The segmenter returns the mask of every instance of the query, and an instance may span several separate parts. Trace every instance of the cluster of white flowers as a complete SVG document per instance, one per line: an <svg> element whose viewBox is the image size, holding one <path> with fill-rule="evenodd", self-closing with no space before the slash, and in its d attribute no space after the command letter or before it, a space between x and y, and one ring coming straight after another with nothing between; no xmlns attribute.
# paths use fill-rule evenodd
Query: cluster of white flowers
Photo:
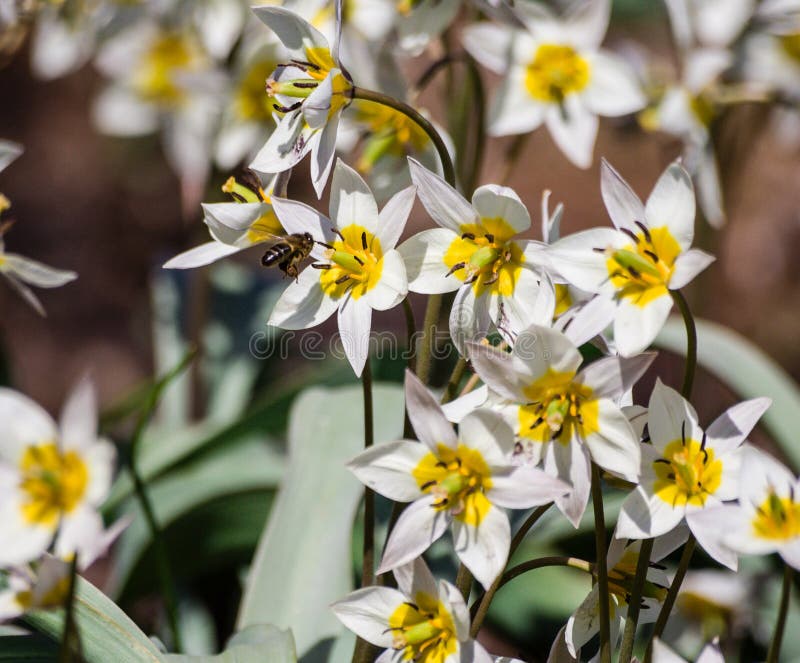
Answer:
<svg viewBox="0 0 800 663"><path fill-rule="evenodd" d="M253 7L252 16L235 0L163 0L151 3L99 2L69 25L55 2L40 11L33 52L36 69L48 77L62 74L92 57L110 81L95 104L95 118L102 131L129 136L162 130L167 156L183 178L184 202L198 200L213 162L226 171L248 160L247 173L224 184L233 201L202 205L211 240L170 259L165 268L198 268L259 244L291 279L270 314L269 324L289 331L319 326L335 313L346 356L356 375L367 380L373 311L394 309L416 292L435 302L454 292L448 319L451 342L474 378L457 398L445 403L410 369L405 376L406 413L415 437L369 446L347 466L368 489L406 507L393 524L375 574L394 574L396 588L383 578L346 596L331 607L343 624L383 652L377 661L440 663L496 661L475 639L484 598L490 602L515 551L508 511L555 505L576 529L583 520L591 494L598 513L603 479L626 492L610 545L583 567L594 586L558 634L549 660L581 660L581 650L599 633L603 663L629 623L655 622L666 598L681 585L655 563L679 548L699 546L715 561L736 571L740 555L778 552L789 566L800 569L800 483L787 468L746 441L771 401L761 397L733 405L704 429L690 401L691 379L681 394L657 380L645 407L634 403L634 389L653 363L652 345L677 302L690 330L691 317L680 291L713 263L715 257L693 247L698 201L707 220L718 225L725 216L709 126L726 104L774 95L797 101L800 96L800 7L790 2L666 0L680 59L680 74L667 81L602 47L610 17L610 0L584 0L560 16L535 3L474 2L487 20L460 25L456 0L351 0L344 4L299 0ZM415 106L418 90L399 85L398 60L421 52L439 33L459 25L465 58L501 76L488 108L489 136L524 136L543 125L571 164L587 169L593 162L600 117L631 117L683 140L683 156L668 164L644 203L612 165L602 159L600 189L611 224L564 235L562 204L551 214L548 191L542 195L541 241L530 238L531 214L514 189L490 182L464 192L451 162L460 158L451 140ZM58 426L37 405L14 391L0 389L0 566L9 572L9 586L0 596L0 619L63 603L71 558L83 569L102 553L121 528L104 529L97 508L109 491L114 449L97 435L95 393L84 381L68 401ZM75 276L5 252L0 239L0 271L38 309L38 302L25 284L58 287ZM448 530L461 568L459 587L433 577L422 556ZM330 183L328 215L287 195L289 175L307 156L318 199ZM428 227L400 241L417 199L430 219ZM648 655L663 662L682 660L658 640L659 626ZM20 152L16 145L0 142L0 170ZM701 660L722 660L717 643L708 643ZM473 610L467 608L473 577L482 588ZM0 20L13 24L14 11L0 0ZM356 169L337 156L337 150L356 160ZM0 214L10 205L0 194Z"/></svg>

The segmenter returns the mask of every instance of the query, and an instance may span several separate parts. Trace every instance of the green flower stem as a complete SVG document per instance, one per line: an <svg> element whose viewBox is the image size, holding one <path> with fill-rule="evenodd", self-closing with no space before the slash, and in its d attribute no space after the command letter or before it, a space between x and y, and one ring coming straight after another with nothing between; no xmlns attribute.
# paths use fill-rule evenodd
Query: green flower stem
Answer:
<svg viewBox="0 0 800 663"><path fill-rule="evenodd" d="M141 411L130 445L129 470L131 474L135 494L139 502L152 539L156 558L157 572L165 605L168 621L173 640L173 648L180 653L183 648L182 638L178 622L177 603L175 585L168 553L161 528L158 522L144 482L138 469L138 450L145 429L153 413L162 393L169 383L189 366L197 354L197 350L190 350L177 366L156 382Z"/></svg>
<svg viewBox="0 0 800 663"><path fill-rule="evenodd" d="M435 340L435 332L440 313L442 301L442 295L438 294L433 294L428 297L425 314L423 322L423 334L416 361L416 372L418 377L424 384L428 384L431 376L433 347Z"/></svg>
<svg viewBox="0 0 800 663"><path fill-rule="evenodd" d="M649 663L652 659L653 642L655 638L659 638L662 634L666 625L675 602L696 546L696 540L694 536L690 534L682 553L677 570L660 611L645 655L645 663Z"/></svg>
<svg viewBox="0 0 800 663"><path fill-rule="evenodd" d="M460 356L452 372L441 400L442 405L451 401L455 396L459 385L463 377L468 365L467 360L463 357Z"/></svg>
<svg viewBox="0 0 800 663"><path fill-rule="evenodd" d="M361 586L365 587L374 584L374 556L375 494L371 489L365 487L364 527L363 556ZM369 357L365 364L361 379L363 388L364 418L364 444L365 450L373 445L374 437L372 378Z"/></svg>
<svg viewBox="0 0 800 663"><path fill-rule="evenodd" d="M414 348L416 333L416 324L413 309L408 297L407 297L402 301L406 324L406 342L409 359L408 362L408 368L414 371L414 361L415 357Z"/></svg>
<svg viewBox="0 0 800 663"><path fill-rule="evenodd" d="M793 574L793 568L787 564L784 566L784 573L780 605L776 624L773 636L768 652L766 663L778 663L779 656L790 602Z"/></svg>
<svg viewBox="0 0 800 663"><path fill-rule="evenodd" d="M473 577L471 573L463 563L459 567L456 580L456 586L463 596L465 603L468 602L473 581Z"/></svg>
<svg viewBox="0 0 800 663"><path fill-rule="evenodd" d="M355 86L352 90L353 98L369 101L389 107L405 115L419 126L430 138L439 156L442 166L445 180L456 189L456 178L453 163L444 141L432 123L411 106L404 102L382 93Z"/></svg>
<svg viewBox="0 0 800 663"><path fill-rule="evenodd" d="M628 609L618 663L631 663L636 630L641 607L642 595L654 541L653 539L645 539L641 545L632 589L628 603Z"/></svg>
<svg viewBox="0 0 800 663"><path fill-rule="evenodd" d="M681 393L688 401L691 397L697 363L697 334L695 322L685 298L681 292L677 291L670 291L673 300L679 309L683 318L686 329L687 337L687 348L685 372Z"/></svg>
<svg viewBox="0 0 800 663"><path fill-rule="evenodd" d="M503 582L503 574L494 581L487 591L480 595L473 604L471 609L472 613L472 622L473 638L479 630L495 594ZM510 544L508 559L510 560L528 532L532 527L550 507L552 503L539 507L533 511L516 533Z"/></svg>
<svg viewBox="0 0 800 663"><path fill-rule="evenodd" d="M600 663L611 663L610 623L610 616L608 574L606 555L607 551L606 532L600 471L597 465L593 461L591 477L591 491L594 511L595 527L596 560L599 591L599 622L600 644Z"/></svg>
<svg viewBox="0 0 800 663"><path fill-rule="evenodd" d="M59 663L68 663L82 660L80 654L80 640L75 621L75 598L78 570L78 554L75 552L70 567L70 575L68 589L64 607L65 614L62 637L58 660Z"/></svg>

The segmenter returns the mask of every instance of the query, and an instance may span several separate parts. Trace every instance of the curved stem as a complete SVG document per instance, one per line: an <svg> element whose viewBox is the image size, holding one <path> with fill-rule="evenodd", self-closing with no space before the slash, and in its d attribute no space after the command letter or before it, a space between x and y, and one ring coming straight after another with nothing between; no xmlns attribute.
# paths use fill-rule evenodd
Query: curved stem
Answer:
<svg viewBox="0 0 800 663"><path fill-rule="evenodd" d="M460 356L452 372L441 400L441 404L445 404L451 401L455 395L459 385L467 368L468 364L467 360L463 357Z"/></svg>
<svg viewBox="0 0 800 663"><path fill-rule="evenodd" d="M413 102L431 82L436 75L448 65L463 59L466 53L446 54L433 62L423 72L419 77L411 89L409 95Z"/></svg>
<svg viewBox="0 0 800 663"><path fill-rule="evenodd" d="M472 628L474 637L478 632L495 594L501 585L504 576L500 575L496 579L486 592L483 593L477 598L472 607ZM538 507L533 511L516 533L510 544L508 558L510 560L525 537L528 532L552 505L552 503Z"/></svg>
<svg viewBox="0 0 800 663"><path fill-rule="evenodd" d="M477 637L490 605L491 600L486 600L489 596L489 592L493 594L500 588L520 575L532 570L552 566L566 566L592 573L592 564L587 561L578 558L559 556L550 556L527 561L513 567L500 576L482 599L477 599L471 607L472 621L470 634L473 638Z"/></svg>
<svg viewBox="0 0 800 663"><path fill-rule="evenodd" d="M680 291L669 291L674 301L678 307L683 318L686 329L687 337L687 345L686 364L684 378L681 393L688 401L691 396L697 364L697 335L695 322L685 298Z"/></svg>
<svg viewBox="0 0 800 663"><path fill-rule="evenodd" d="M632 656L636 630L641 607L642 595L654 543L654 539L645 539L641 545L633 585L628 603L628 609L618 663L630 663Z"/></svg>
<svg viewBox="0 0 800 663"><path fill-rule="evenodd" d="M69 663L74 660L82 660L79 653L80 643L79 634L76 628L75 619L75 597L78 571L78 554L75 552L70 567L70 572L69 582L65 604L65 614L61 644L58 659L59 663ZM72 653L76 653L75 657Z"/></svg>
<svg viewBox="0 0 800 663"><path fill-rule="evenodd" d="M766 663L778 663L779 656L790 602L793 572L793 568L787 564L784 566L784 573L780 606L773 636L768 652Z"/></svg>
<svg viewBox="0 0 800 663"><path fill-rule="evenodd" d="M380 104L393 109L405 115L414 122L428 135L437 151L441 162L445 179L451 186L456 187L456 179L453 163L445 143L433 124L408 104L385 94L355 86L352 91L354 99L360 99Z"/></svg>
<svg viewBox="0 0 800 663"><path fill-rule="evenodd" d="M660 637L663 632L675 602L696 546L696 540L694 536L690 534L682 553L677 570L660 611L645 655L645 663L652 659L652 651L654 639Z"/></svg>
<svg viewBox="0 0 800 663"><path fill-rule="evenodd" d="M600 663L611 663L610 623L610 611L607 561L606 557L607 549L602 490L599 467L593 461L591 475L591 491L594 511L595 527L596 560L599 591L599 623L600 645Z"/></svg>

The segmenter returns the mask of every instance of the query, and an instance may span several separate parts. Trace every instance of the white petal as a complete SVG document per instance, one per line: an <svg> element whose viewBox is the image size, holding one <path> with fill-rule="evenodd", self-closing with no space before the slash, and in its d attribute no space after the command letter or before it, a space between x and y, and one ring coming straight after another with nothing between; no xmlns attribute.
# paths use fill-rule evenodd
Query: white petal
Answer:
<svg viewBox="0 0 800 663"><path fill-rule="evenodd" d="M461 355L466 355L466 343L473 341L480 341L486 337L491 326L491 319L489 313L489 295L485 291L481 296L476 296L473 287L469 285L464 285L457 291L449 317L450 338Z"/></svg>
<svg viewBox="0 0 800 663"><path fill-rule="evenodd" d="M0 139L0 171L5 169L23 153L23 147L20 145L11 141Z"/></svg>
<svg viewBox="0 0 800 663"><path fill-rule="evenodd" d="M307 269L300 273L297 281L290 283L275 305L268 321L269 325L280 327L284 329L304 329L315 326L328 319L338 309L338 301L324 294L320 282L318 273L312 269Z"/></svg>
<svg viewBox="0 0 800 663"><path fill-rule="evenodd" d="M611 0L584 0L583 2L574 4L565 16L565 31L570 37L571 44L583 48L597 48L603 41L609 22L611 11Z"/></svg>
<svg viewBox="0 0 800 663"><path fill-rule="evenodd" d="M97 420L98 412L95 388L91 380L84 377L71 392L63 407L60 417L59 423L62 447L66 449L84 449L96 441L97 433Z"/></svg>
<svg viewBox="0 0 800 663"><path fill-rule="evenodd" d="M667 227L682 249L687 249L691 246L694 234L695 211L695 196L690 176L678 162L673 162L661 176L646 202L646 223L649 228Z"/></svg>
<svg viewBox="0 0 800 663"><path fill-rule="evenodd" d="M407 564L399 566L393 571L398 587L405 595L413 600L419 592L435 597L439 594L440 588L422 557L417 557L411 562Z"/></svg>
<svg viewBox="0 0 800 663"><path fill-rule="evenodd" d="M512 33L509 28L489 22L482 22L465 27L462 33L462 42L466 50L482 65L497 74L505 73L509 62Z"/></svg>
<svg viewBox="0 0 800 663"><path fill-rule="evenodd" d="M540 279L534 271L523 267L520 271L511 296L492 296L492 303L497 302L497 306L490 307L495 324L503 330L505 336L510 336L514 338L523 330L534 324L547 325L552 321L555 309L555 292L551 281L546 275Z"/></svg>
<svg viewBox="0 0 800 663"><path fill-rule="evenodd" d="M653 650L652 654L654 663L686 663L685 659L684 659L675 653L658 638L655 638L653 642Z"/></svg>
<svg viewBox="0 0 800 663"><path fill-rule="evenodd" d="M405 227L409 215L416 199L416 187L410 186L392 196L380 212L378 230L377 234L384 252L395 247Z"/></svg>
<svg viewBox="0 0 800 663"><path fill-rule="evenodd" d="M656 353L646 353L629 357L608 357L593 362L583 369L576 377L576 382L591 387L593 398L618 398L625 392L629 391L649 368L656 356Z"/></svg>
<svg viewBox="0 0 800 663"><path fill-rule="evenodd" d="M565 640L569 654L577 658L580 648L588 642L599 630L599 585L594 585L584 600L569 619L565 631Z"/></svg>
<svg viewBox="0 0 800 663"><path fill-rule="evenodd" d="M116 449L113 444L103 439L99 440L93 440L91 445L83 451L83 460L87 464L89 473L89 481L85 498L88 503L98 507L106 498L110 490L113 477L116 458Z"/></svg>
<svg viewBox="0 0 800 663"><path fill-rule="evenodd" d="M467 344L468 356L475 371L488 386L503 397L513 402L524 402L525 396L523 389L532 381L531 376L527 372L521 373L515 369L514 357L508 353L482 343L471 342Z"/></svg>
<svg viewBox="0 0 800 663"><path fill-rule="evenodd" d="M234 254L242 250L242 248L221 243L215 240L212 240L175 256L162 265L166 269L186 269L202 267Z"/></svg>
<svg viewBox="0 0 800 663"><path fill-rule="evenodd" d="M578 663L578 658L570 653L565 637L565 632L567 627L565 624L559 631L552 645L547 659L547 663Z"/></svg>
<svg viewBox="0 0 800 663"><path fill-rule="evenodd" d="M698 201L704 216L712 227L719 229L726 223L722 187L715 156L713 146L710 142L698 149L697 161L693 175L696 184Z"/></svg>
<svg viewBox="0 0 800 663"><path fill-rule="evenodd" d="M615 536L619 538L639 539L659 536L670 531L680 523L684 516L685 511L682 506L674 507L655 495L648 495L640 484L625 500L621 508Z"/></svg>
<svg viewBox="0 0 800 663"><path fill-rule="evenodd" d="M295 166L312 148L312 130L306 128L301 108L285 115L279 122L265 144L257 154L250 165L253 170L264 173L273 173L282 172Z"/></svg>
<svg viewBox="0 0 800 663"><path fill-rule="evenodd" d="M482 219L502 219L507 223L518 233L528 230L531 224L529 213L517 194L511 188L492 184L488 184L477 188L472 197L472 205Z"/></svg>
<svg viewBox="0 0 800 663"><path fill-rule="evenodd" d="M380 494L399 502L410 502L421 497L421 491L418 483L412 473L419 463L430 451L424 444L405 440L400 440L374 446L366 450L348 462L347 466L356 476L363 483Z"/></svg>
<svg viewBox="0 0 800 663"><path fill-rule="evenodd" d="M357 224L365 227L370 233L375 234L378 227L378 208L371 191L359 174L339 159L336 163L333 174L330 201L330 217L340 230L352 224Z"/></svg>
<svg viewBox="0 0 800 663"><path fill-rule="evenodd" d="M438 402L430 392L412 372L407 370L405 377L405 392L406 408L410 422L419 440L424 443L433 451L437 451L437 444L443 444L453 449L457 446L457 438L452 425L445 417Z"/></svg>
<svg viewBox="0 0 800 663"><path fill-rule="evenodd" d="M488 115L490 119L486 132L491 136L501 136L521 134L531 132L538 128L544 121L547 110L547 106L533 98L526 89L525 82L525 67L514 66L493 95Z"/></svg>
<svg viewBox="0 0 800 663"><path fill-rule="evenodd" d="M697 420L697 414L692 405L675 390L663 384L660 379L657 379L648 405L648 430L654 448L659 452L663 452L664 448L670 443L681 438L683 432L687 438L698 439L703 436L699 431Z"/></svg>
<svg viewBox="0 0 800 663"><path fill-rule="evenodd" d="M580 99L574 95L568 95L561 106L553 105L546 110L545 122L555 143L564 154L575 166L585 169L591 166L594 147L599 125L597 116L585 107Z"/></svg>
<svg viewBox="0 0 800 663"><path fill-rule="evenodd" d="M609 274L606 257L592 249L604 249L610 247L621 247L631 242L625 235L612 228L595 228L563 237L548 249L551 261L557 270L568 282L585 291L594 293L601 292L609 281Z"/></svg>
<svg viewBox="0 0 800 663"><path fill-rule="evenodd" d="M330 244L335 240L335 235L332 229L333 224L329 219L308 205L301 202L282 198L272 197L272 206L281 224L288 233L293 234L309 233L317 241ZM318 259L324 259L324 249L316 246L310 255Z"/></svg>
<svg viewBox="0 0 800 663"><path fill-rule="evenodd" d="M58 435L55 424L49 414L40 406L32 400L18 392L7 388L0 388L0 438L2 442L0 446L0 460L4 460L16 467L20 458L26 447L33 445L45 444L55 441Z"/></svg>
<svg viewBox="0 0 800 663"><path fill-rule="evenodd" d="M448 420L455 423L459 423L466 415L482 406L486 403L489 393L488 386L483 385L460 397L450 402L442 405L442 409Z"/></svg>
<svg viewBox="0 0 800 663"><path fill-rule="evenodd" d="M53 268L44 264L16 254L4 253L5 262L2 268L11 272L19 279L33 286L44 288L50 288L59 287L76 279L77 275L75 272Z"/></svg>
<svg viewBox="0 0 800 663"><path fill-rule="evenodd" d="M552 476L556 476L569 484L571 488L567 494L555 498L556 505L572 524L577 528L583 516L588 502L590 491L591 461L588 449L582 444L574 441L565 446L559 443L548 444L545 454L545 471Z"/></svg>
<svg viewBox="0 0 800 663"><path fill-rule="evenodd" d="M610 217L615 226L619 229L626 228L635 232L639 230L634 222L644 223L645 217L645 208L640 199L618 172L603 158L601 164L601 191L603 200Z"/></svg>
<svg viewBox="0 0 800 663"><path fill-rule="evenodd" d="M321 198L335 157L336 142L340 113L332 116L318 135L312 151L311 168L311 176L313 185L318 198Z"/></svg>
<svg viewBox="0 0 800 663"><path fill-rule="evenodd" d="M488 494L490 500L499 506L512 509L525 509L550 503L557 498L564 497L570 492L571 488L568 484L538 469L526 466L518 466L501 474L496 472L492 476L492 486Z"/></svg>
<svg viewBox="0 0 800 663"><path fill-rule="evenodd" d="M711 505L705 509L687 513L686 520L689 527L700 545L710 557L733 571L738 571L738 557L736 553L722 543L722 537L709 526L707 520L701 517L715 509Z"/></svg>
<svg viewBox="0 0 800 663"><path fill-rule="evenodd" d="M339 69L333 69L317 86L303 103L302 109L305 120L309 127L313 129L323 129L328 120L331 108L333 92L333 81L335 76L340 74Z"/></svg>
<svg viewBox="0 0 800 663"><path fill-rule="evenodd" d="M38 557L47 550L55 533L54 528L33 525L23 519L21 497L16 494L8 494L4 491L0 495L0 566L5 567L24 564Z"/></svg>
<svg viewBox="0 0 800 663"><path fill-rule="evenodd" d="M616 405L609 399L599 399L598 425L599 430L588 435L584 441L591 453L592 459L601 467L630 481L636 482L639 475L641 458L639 441L626 417Z"/></svg>
<svg viewBox="0 0 800 663"><path fill-rule="evenodd" d="M346 597L332 604L331 609L339 620L350 630L369 642L379 647L386 648L391 648L393 643L393 632L388 628L389 618L404 602L408 600L404 594L396 589L385 587L366 587L353 592Z"/></svg>
<svg viewBox="0 0 800 663"><path fill-rule="evenodd" d="M17 600L17 590L6 590L0 591L0 624L9 621L19 616L24 612L24 608Z"/></svg>
<svg viewBox="0 0 800 663"><path fill-rule="evenodd" d="M575 373L582 362L581 354L571 341L561 332L541 325L532 325L518 336L514 346L513 354L518 372L521 367L525 367L532 378L536 379L546 374L549 370L559 373Z"/></svg>
<svg viewBox="0 0 800 663"><path fill-rule="evenodd" d="M579 308L570 319L569 325L564 330L565 335L578 347L591 340L609 327L612 322L617 309L616 302L611 298L600 295L594 297Z"/></svg>
<svg viewBox="0 0 800 663"><path fill-rule="evenodd" d="M730 408L716 419L706 430L709 439L718 453L732 450L740 446L772 403L771 399L763 397L742 402Z"/></svg>
<svg viewBox="0 0 800 663"><path fill-rule="evenodd" d="M800 569L800 540L796 539L786 545L782 546L779 552L785 563L797 570Z"/></svg>
<svg viewBox="0 0 800 663"><path fill-rule="evenodd" d="M138 136L153 133L159 128L159 120L157 110L152 106L144 103L133 93L128 89L118 86L111 86L102 91L95 101L92 110L92 116L94 124L101 133L119 136Z"/></svg>
<svg viewBox="0 0 800 663"><path fill-rule="evenodd" d="M669 283L669 288L673 290L677 290L682 288L694 279L698 274L706 269L709 265L715 261L715 257L699 249L691 249L677 256Z"/></svg>
<svg viewBox="0 0 800 663"><path fill-rule="evenodd" d="M618 57L603 52L599 52L592 55L589 59L591 74L588 86L582 93L583 101L593 114L609 117L615 117L629 114L642 109L646 103L646 99L637 80L635 72L629 65Z"/></svg>
<svg viewBox="0 0 800 663"><path fill-rule="evenodd" d="M450 520L449 513L435 510L431 505L438 498L428 495L412 503L403 511L391 532L384 551L380 566L377 573L383 573L409 562L423 553L434 542L439 539L447 528Z"/></svg>
<svg viewBox="0 0 800 663"><path fill-rule="evenodd" d="M477 527L468 524L457 518L453 518L453 535L455 551L461 561L484 588L488 589L492 583L504 569L508 556L510 541L510 525L507 517L501 509L492 505Z"/></svg>
<svg viewBox="0 0 800 663"><path fill-rule="evenodd" d="M458 236L453 231L443 228L435 228L420 232L410 238L402 244L397 249L405 262L410 291L426 294L439 294L456 290L463 285L455 275L446 276L449 270L444 261L444 257L449 247Z"/></svg>
<svg viewBox="0 0 800 663"><path fill-rule="evenodd" d="M225 244L243 247L252 245L252 241L247 238L247 232L255 221L270 212L270 206L264 203L252 203L224 202L222 203L202 204L204 215L204 221L208 227L212 238Z"/></svg>
<svg viewBox="0 0 800 663"><path fill-rule="evenodd" d="M506 466L508 457L513 450L514 444L514 434L512 429L500 415L488 409L480 409L466 416L459 426L459 438L466 446L479 452L487 464L491 466Z"/></svg>
<svg viewBox="0 0 800 663"><path fill-rule="evenodd" d="M720 649L718 641L715 641L708 644L702 649L695 663L724 663L724 658Z"/></svg>
<svg viewBox="0 0 800 663"><path fill-rule="evenodd" d="M439 176L431 172L414 159L409 158L409 165L412 180L417 187L417 194L428 213L437 224L454 232L460 234L462 225L478 223L478 215L469 203L452 187Z"/></svg>
<svg viewBox="0 0 800 663"><path fill-rule="evenodd" d="M781 497L790 497L795 483L795 477L786 467L771 455L759 449L746 445L743 450L739 500L743 507L751 513L766 500L771 491Z"/></svg>
<svg viewBox="0 0 800 663"><path fill-rule="evenodd" d="M369 350L372 310L365 298L355 299L349 292L340 305L338 311L338 324L341 341L346 355L356 375L360 377L369 355Z"/></svg>
<svg viewBox="0 0 800 663"><path fill-rule="evenodd" d="M60 525L55 544L55 554L66 559L77 552L79 559L90 552L94 558L100 556L94 553L95 542L101 539L103 531L103 522L98 512L86 505L77 509L65 517Z"/></svg>
<svg viewBox="0 0 800 663"><path fill-rule="evenodd" d="M371 308L382 311L390 309L398 305L406 296L408 292L408 286L405 267L402 257L398 251L393 249L385 252L382 261L382 269L379 281L369 290L365 293L364 298Z"/></svg>
<svg viewBox="0 0 800 663"><path fill-rule="evenodd" d="M614 340L621 356L629 356L639 353L648 348L662 328L672 308L673 302L670 294L666 293L640 307L625 296L619 301L614 322Z"/></svg>
<svg viewBox="0 0 800 663"><path fill-rule="evenodd" d="M299 15L285 8L276 6L256 6L251 9L259 19L275 33L292 56L303 61L307 60L306 48L329 48L329 43L321 33Z"/></svg>

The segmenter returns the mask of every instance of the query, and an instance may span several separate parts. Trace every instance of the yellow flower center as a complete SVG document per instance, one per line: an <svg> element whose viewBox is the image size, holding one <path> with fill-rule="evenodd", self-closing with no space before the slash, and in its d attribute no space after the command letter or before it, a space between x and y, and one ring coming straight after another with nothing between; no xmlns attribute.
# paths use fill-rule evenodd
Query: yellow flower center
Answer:
<svg viewBox="0 0 800 663"><path fill-rule="evenodd" d="M26 448L20 461L21 490L24 495L22 513L26 523L56 528L61 515L70 513L81 503L87 488L89 476L88 469L82 458L74 451L62 452L54 442L40 445L32 445Z"/></svg>
<svg viewBox="0 0 800 663"><path fill-rule="evenodd" d="M0 192L0 215L11 207L11 203L9 199L4 195Z"/></svg>
<svg viewBox="0 0 800 663"><path fill-rule="evenodd" d="M403 650L403 660L419 663L442 663L459 649L455 625L451 615L442 602L438 598L419 591L413 601L401 604L389 617L388 624L394 636L393 649Z"/></svg>
<svg viewBox="0 0 800 663"><path fill-rule="evenodd" d="M340 230L339 237L326 253L329 264L314 263L315 268L323 270L320 279L323 292L336 300L349 291L354 299L358 299L375 286L380 280L383 268L383 253L379 238L358 224L352 224Z"/></svg>
<svg viewBox="0 0 800 663"><path fill-rule="evenodd" d="M578 92L584 89L590 80L590 65L572 46L560 44L542 44L537 49L533 59L527 67L525 75L525 86L530 95L540 101L561 104L567 95Z"/></svg>
<svg viewBox="0 0 800 663"><path fill-rule="evenodd" d="M482 218L480 224L465 224L460 227L461 235L452 242L444 256L444 263L449 269L449 274L453 274L465 283L472 284L476 294L480 296L488 287L493 294L511 296L521 273L524 256L518 244L512 240L515 234L514 230L503 218Z"/></svg>
<svg viewBox="0 0 800 663"><path fill-rule="evenodd" d="M27 611L33 608L42 609L53 609L61 607L65 605L69 589L70 578L68 574L63 577L58 579L54 585L41 595L34 600L34 594L32 590L27 590L16 593L14 598L17 604L21 607L23 611Z"/></svg>
<svg viewBox="0 0 800 663"><path fill-rule="evenodd" d="M419 126L402 113L383 105L359 100L356 104L356 120L367 127L369 133L358 162L358 169L363 172L368 172L385 155L402 156L422 151L429 142L427 135Z"/></svg>
<svg viewBox="0 0 800 663"><path fill-rule="evenodd" d="M643 307L659 297L668 293L668 287L673 271L675 261L681 251L680 246L666 226L650 229L638 222L641 231L637 233L629 232L634 243L619 249L594 249L607 255L606 264L610 281L617 290L617 297L631 299L634 304Z"/></svg>
<svg viewBox="0 0 800 663"><path fill-rule="evenodd" d="M555 440L565 445L575 438L582 439L599 430L599 404L593 397L592 388L573 382L575 374L571 372L559 372L548 369L547 373L525 388L524 392L531 402L520 407L518 414L519 427L518 436L542 443Z"/></svg>
<svg viewBox="0 0 800 663"><path fill-rule="evenodd" d="M794 34L786 35L779 38L781 46L786 54L793 59L800 62L800 33L796 33Z"/></svg>
<svg viewBox="0 0 800 663"><path fill-rule="evenodd" d="M249 66L240 79L236 90L234 102L236 112L240 119L248 121L271 122L273 117L273 110L272 103L265 89L266 82L269 77L276 69L277 63L263 59L256 61Z"/></svg>
<svg viewBox="0 0 800 663"><path fill-rule="evenodd" d="M783 541L800 536L800 503L796 503L791 497L780 497L771 491L767 498L757 509L752 524L755 536L766 539Z"/></svg>
<svg viewBox="0 0 800 663"><path fill-rule="evenodd" d="M706 94L700 93L699 95L693 96L690 100L690 109L699 122L705 127L709 127L715 115L715 109L713 104Z"/></svg>
<svg viewBox="0 0 800 663"><path fill-rule="evenodd" d="M557 319L571 307L573 303L571 294L568 286L564 284L555 284L555 288L556 304L554 314L554 319Z"/></svg>
<svg viewBox="0 0 800 663"><path fill-rule="evenodd" d="M490 468L479 451L460 444L454 449L439 443L436 454L428 452L411 472L423 492L433 494L438 499L432 506L438 510L447 510L467 524L478 526L490 509L491 505L485 493L492 485Z"/></svg>
<svg viewBox="0 0 800 663"><path fill-rule="evenodd" d="M202 59L197 44L185 34L176 32L167 32L158 37L143 56L133 80L134 87L145 100L167 108L178 106L185 100L186 92L179 84L178 77L179 73L198 69Z"/></svg>
<svg viewBox="0 0 800 663"><path fill-rule="evenodd" d="M705 504L708 495L713 495L721 485L723 464L721 460L715 458L714 451L705 448L705 435L702 441L687 439L683 434L681 439L670 442L665 448L663 457L653 462L653 467L656 475L655 494L661 499L674 507L690 505L701 506Z"/></svg>

